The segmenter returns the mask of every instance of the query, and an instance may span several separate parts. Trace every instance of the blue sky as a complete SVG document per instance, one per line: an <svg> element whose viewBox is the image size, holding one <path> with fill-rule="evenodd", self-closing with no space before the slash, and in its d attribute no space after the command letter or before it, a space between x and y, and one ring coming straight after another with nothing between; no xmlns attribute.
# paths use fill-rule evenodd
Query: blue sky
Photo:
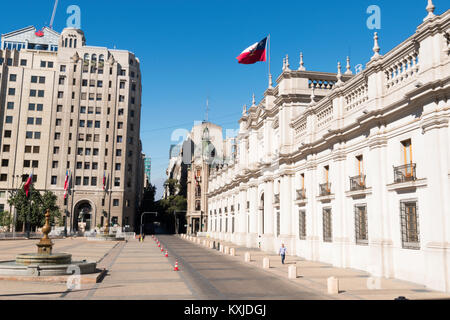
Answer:
<svg viewBox="0 0 450 320"><path fill-rule="evenodd" d="M179 141L171 141L171 134L178 128L191 129L193 122L204 120L206 99L210 101L209 120L228 129L235 129L244 104L250 104L253 91L258 101L267 87L267 64L239 65L235 59L245 48L271 34L272 73L275 79L280 74L283 57L289 53L291 68L298 68L299 52L303 51L306 70L336 72L338 60L345 67L346 56L350 54L352 67L359 63L366 65L373 53L373 30L368 29L366 23L369 16L366 11L370 5L378 5L381 9L381 28L378 32L382 55L414 33L416 26L420 24L426 15L427 0L353 0L339 1L331 0L315 1L287 0L283 1L251 0L138 0L127 1L111 0L60 0L53 28L59 32L65 27L68 16L66 10L69 5L78 5L81 9L81 27L85 33L88 45L130 50L138 56L141 62L143 89L141 135L144 152L153 158L152 183L156 185L160 197L167 167L170 145ZM41 27L49 23L55 0L22 0L2 2L1 12L6 12L0 20L0 34L30 25ZM448 0L434 0L437 15L448 9Z"/></svg>

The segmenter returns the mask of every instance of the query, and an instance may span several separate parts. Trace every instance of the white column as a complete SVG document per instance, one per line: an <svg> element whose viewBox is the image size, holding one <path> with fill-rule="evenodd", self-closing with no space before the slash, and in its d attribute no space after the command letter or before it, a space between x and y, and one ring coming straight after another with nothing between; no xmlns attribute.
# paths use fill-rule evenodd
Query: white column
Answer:
<svg viewBox="0 0 450 320"><path fill-rule="evenodd" d="M420 246L425 252L425 281L427 286L432 289L450 292L450 258L448 252L448 245L450 242L449 218L450 208L450 202L449 197L450 193L449 178L450 167L448 158L450 141L448 117L446 126L437 125L437 112L433 112L426 120L425 118L422 125L424 136L424 151L418 150L415 152L422 152L425 156L422 161L417 163L417 179L427 178L427 186L425 191L426 197L419 197L417 214L419 218ZM433 103L424 109L436 110L437 105ZM440 117L443 123L446 119L442 113ZM444 107L444 101L441 101L441 107Z"/></svg>
<svg viewBox="0 0 450 320"><path fill-rule="evenodd" d="M375 136L377 128L370 133L374 136L369 142L370 150L367 169L367 183L368 187L372 187L372 193L371 200L368 204L367 208L368 220L369 258L367 271L378 277L386 275L384 268L385 260L388 256L385 253L385 247L392 246L392 242L388 237L385 228L385 216L388 204L388 192L385 186L389 183L387 171L388 169L387 163L389 160L386 155L387 142L385 138ZM394 208L396 213L398 208Z"/></svg>
<svg viewBox="0 0 450 320"><path fill-rule="evenodd" d="M335 249L333 251L334 256L333 257L334 265L340 267L346 267L345 260L345 250L346 250L350 240L348 234L345 216L348 214L345 209L345 189L347 185L345 173L345 156L339 148L333 152L335 152L333 164L331 168L331 191L335 198L333 201L332 212L332 225L333 245Z"/></svg>
<svg viewBox="0 0 450 320"><path fill-rule="evenodd" d="M306 169L305 177L306 199L307 197L306 212L306 238L308 242L308 250L304 254L305 259L316 261L320 259L319 251L320 239L319 227L320 225L320 217L321 217L316 199L317 193L318 195L319 183L317 177L317 167L315 163L315 159L311 157L307 160L309 163Z"/></svg>
<svg viewBox="0 0 450 320"><path fill-rule="evenodd" d="M262 249L268 251L272 251L274 248L274 242L273 244L274 236L274 209L273 205L274 189L274 184L273 180L269 180L265 182L264 205L264 231L263 238Z"/></svg>

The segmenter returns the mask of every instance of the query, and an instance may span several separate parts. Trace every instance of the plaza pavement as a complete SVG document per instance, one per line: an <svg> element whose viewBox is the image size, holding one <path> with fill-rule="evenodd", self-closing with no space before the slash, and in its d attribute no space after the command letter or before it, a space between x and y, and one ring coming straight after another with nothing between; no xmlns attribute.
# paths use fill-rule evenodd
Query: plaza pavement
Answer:
<svg viewBox="0 0 450 320"><path fill-rule="evenodd" d="M195 243L196 245L204 247L203 240L207 240L214 241L230 248L235 248L235 256L227 255L230 259L233 259L262 270L270 274L284 279L288 279L288 267L291 265L297 265L297 278L289 280L300 288L308 288L314 290L323 294L327 294L327 279L332 276L339 279L339 294L331 295L329 298L347 300L392 300L400 296L413 300L438 299L450 299L450 294L431 290L422 285L392 278L388 279L384 278L372 279L368 273L363 271L347 268L337 268L329 264L306 260L295 256L286 256L285 265L282 264L280 256L273 253L265 252L258 249L242 247L230 242L204 237L198 237L200 244L198 244L195 236L192 240L186 239L183 236L183 240ZM263 258L267 256L270 260L270 269L263 269ZM244 262L244 257L246 252L250 252L251 256L251 262ZM215 249L209 249L223 255L225 254Z"/></svg>
<svg viewBox="0 0 450 320"><path fill-rule="evenodd" d="M137 300L194 299L193 295L181 277L180 272L173 272L173 260L165 257L152 240L141 243L134 239L127 242L123 241L88 241L83 238L54 239L54 252L64 252L71 253L74 260L81 260L96 261L99 269L105 268L108 272L100 283L92 284L81 284L80 289L68 290L65 283L14 281L0 280L0 299L29 300L41 299L110 300L119 300L128 299ZM37 240L6 240L0 242L0 261L13 260L18 253L35 252Z"/></svg>

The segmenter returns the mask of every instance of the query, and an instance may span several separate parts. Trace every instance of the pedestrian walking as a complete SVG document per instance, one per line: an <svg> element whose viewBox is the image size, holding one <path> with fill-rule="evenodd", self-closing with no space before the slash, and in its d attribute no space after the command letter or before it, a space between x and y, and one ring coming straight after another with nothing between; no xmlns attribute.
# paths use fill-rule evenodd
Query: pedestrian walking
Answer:
<svg viewBox="0 0 450 320"><path fill-rule="evenodd" d="M282 264L284 264L286 252L287 252L287 248L284 245L284 243L282 243L280 248L279 250L279 254L281 257Z"/></svg>

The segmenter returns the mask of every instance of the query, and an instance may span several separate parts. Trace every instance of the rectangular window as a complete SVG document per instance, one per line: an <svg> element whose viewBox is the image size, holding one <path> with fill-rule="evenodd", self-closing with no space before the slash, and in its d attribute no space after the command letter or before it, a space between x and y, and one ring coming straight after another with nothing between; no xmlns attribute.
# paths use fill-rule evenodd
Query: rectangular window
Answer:
<svg viewBox="0 0 450 320"><path fill-rule="evenodd" d="M299 213L299 237L301 240L305 240L306 238L306 214L305 210L300 210Z"/></svg>
<svg viewBox="0 0 450 320"><path fill-rule="evenodd" d="M326 242L332 242L332 219L331 208L324 208L323 211L323 241Z"/></svg>
<svg viewBox="0 0 450 320"><path fill-rule="evenodd" d="M83 177L83 186L88 186L89 184L89 177Z"/></svg>
<svg viewBox="0 0 450 320"><path fill-rule="evenodd" d="M402 146L402 151L403 163L405 166L405 175L409 178L412 174L412 169L411 171L412 166L407 166L413 163L412 152L412 147L411 138L407 140L401 142Z"/></svg>
<svg viewBox="0 0 450 320"><path fill-rule="evenodd" d="M15 88L9 88L8 93L8 95L13 96L15 95Z"/></svg>
<svg viewBox="0 0 450 320"><path fill-rule="evenodd" d="M91 186L97 186L97 177L92 177L91 180Z"/></svg>
<svg viewBox="0 0 450 320"><path fill-rule="evenodd" d="M8 102L7 105L7 109L11 109L9 110L14 109L14 102Z"/></svg>
<svg viewBox="0 0 450 320"><path fill-rule="evenodd" d="M51 179L51 183L52 185L56 185L57 183L57 176L52 176Z"/></svg>
<svg viewBox="0 0 450 320"><path fill-rule="evenodd" d="M403 201L400 203L401 219L402 247L405 249L420 249L419 225L418 210L417 201Z"/></svg>
<svg viewBox="0 0 450 320"><path fill-rule="evenodd" d="M75 180L75 185L81 185L81 177L79 176L77 176Z"/></svg>
<svg viewBox="0 0 450 320"><path fill-rule="evenodd" d="M11 116L6 116L5 118L5 122L10 124L11 123L13 122L13 117Z"/></svg>
<svg viewBox="0 0 450 320"><path fill-rule="evenodd" d="M5 130L4 135L5 138L11 138L11 132L12 134L11 130Z"/></svg>
<svg viewBox="0 0 450 320"><path fill-rule="evenodd" d="M3 152L9 152L10 150L10 145L3 145Z"/></svg>
<svg viewBox="0 0 450 320"><path fill-rule="evenodd" d="M363 245L368 245L368 224L367 211L367 207L364 203L364 205L355 205L355 236L356 244Z"/></svg>
<svg viewBox="0 0 450 320"><path fill-rule="evenodd" d="M14 82L16 82L17 78L17 75L15 74L10 74L9 81Z"/></svg>
<svg viewBox="0 0 450 320"><path fill-rule="evenodd" d="M113 199L113 206L119 206L119 199Z"/></svg>
<svg viewBox="0 0 450 320"><path fill-rule="evenodd" d="M35 154L39 154L40 150L40 146L33 146L33 153Z"/></svg>

